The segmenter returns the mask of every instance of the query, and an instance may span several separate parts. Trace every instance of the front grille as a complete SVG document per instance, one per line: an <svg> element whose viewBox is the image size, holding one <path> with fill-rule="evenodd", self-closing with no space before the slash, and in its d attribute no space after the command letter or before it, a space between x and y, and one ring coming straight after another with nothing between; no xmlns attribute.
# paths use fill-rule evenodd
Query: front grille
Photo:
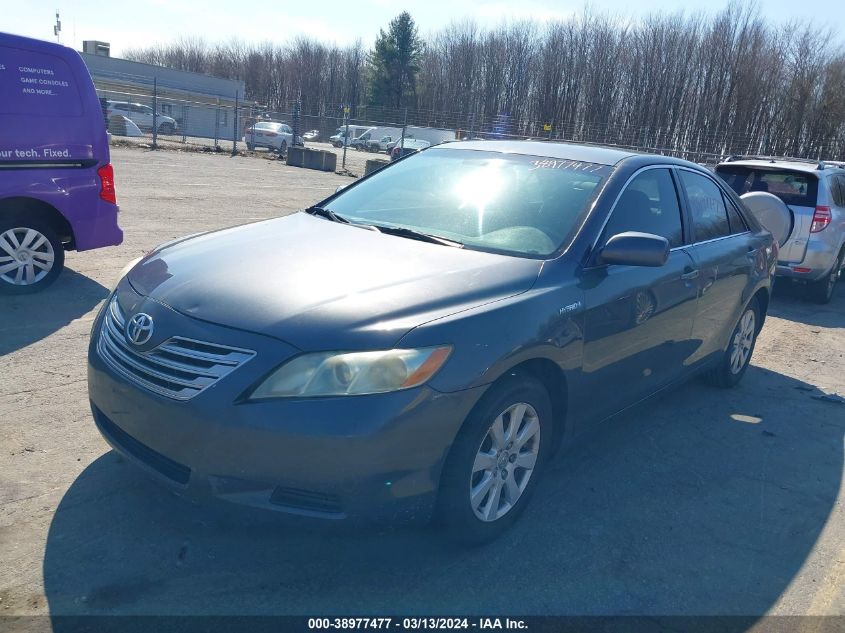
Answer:
<svg viewBox="0 0 845 633"><path fill-rule="evenodd" d="M191 469L161 454L137 440L115 424L97 408L93 406L95 421L100 428L115 444L128 453L149 466L164 476L180 484L185 485L190 481Z"/></svg>
<svg viewBox="0 0 845 633"><path fill-rule="evenodd" d="M232 347L175 336L148 351L138 351L125 338L125 316L114 297L106 310L98 341L97 349L100 356L111 368L132 382L156 393L178 400L189 400L236 369L255 355L254 351Z"/></svg>

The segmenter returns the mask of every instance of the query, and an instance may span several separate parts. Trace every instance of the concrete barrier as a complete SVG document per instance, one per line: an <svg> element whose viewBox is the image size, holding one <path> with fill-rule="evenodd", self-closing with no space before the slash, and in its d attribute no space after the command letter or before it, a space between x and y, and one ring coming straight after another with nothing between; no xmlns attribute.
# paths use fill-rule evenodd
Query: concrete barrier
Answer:
<svg viewBox="0 0 845 633"><path fill-rule="evenodd" d="M368 175L373 172L378 170L387 165L391 161L380 159L368 159L365 164L365 171L364 175Z"/></svg>
<svg viewBox="0 0 845 633"><path fill-rule="evenodd" d="M304 167L305 165L305 148L294 146L288 148L286 160L286 164L291 166Z"/></svg>
<svg viewBox="0 0 845 633"><path fill-rule="evenodd" d="M334 172L336 169L337 157L335 153L328 151L297 147L292 147L288 149L287 161L288 165L323 171L329 171Z"/></svg>

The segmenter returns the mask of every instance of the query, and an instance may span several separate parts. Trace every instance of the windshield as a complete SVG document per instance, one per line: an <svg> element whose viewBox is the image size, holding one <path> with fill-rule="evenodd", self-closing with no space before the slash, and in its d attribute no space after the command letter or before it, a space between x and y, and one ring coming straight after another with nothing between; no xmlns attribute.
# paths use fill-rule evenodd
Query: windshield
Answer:
<svg viewBox="0 0 845 633"><path fill-rule="evenodd" d="M543 157L470 150L435 149L423 152L383 170L343 192L323 206L355 223L403 227L461 242L465 247L530 257L545 257L554 253L571 240L600 185L612 168L604 165Z"/></svg>

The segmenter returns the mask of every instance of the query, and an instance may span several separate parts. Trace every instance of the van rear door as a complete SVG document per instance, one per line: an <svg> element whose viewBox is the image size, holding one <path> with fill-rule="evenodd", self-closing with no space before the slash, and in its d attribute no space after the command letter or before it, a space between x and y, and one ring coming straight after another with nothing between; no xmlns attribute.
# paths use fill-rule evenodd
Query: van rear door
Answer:
<svg viewBox="0 0 845 633"><path fill-rule="evenodd" d="M723 164L716 167L716 173L739 195L753 191L765 191L778 196L790 209L792 216L792 227L789 238L779 252L779 263L786 264L803 262L810 234L810 229L818 200L818 177L811 172L776 167Z"/></svg>

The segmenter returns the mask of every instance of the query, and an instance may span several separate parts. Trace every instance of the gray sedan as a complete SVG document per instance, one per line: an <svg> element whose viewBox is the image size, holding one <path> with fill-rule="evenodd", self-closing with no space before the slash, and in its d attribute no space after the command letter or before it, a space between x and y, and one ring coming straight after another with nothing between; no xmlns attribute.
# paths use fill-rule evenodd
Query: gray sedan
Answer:
<svg viewBox="0 0 845 633"><path fill-rule="evenodd" d="M697 165L676 159L591 147L533 142L458 142L427 149L394 163L298 214L183 239L161 246L130 267L96 319L89 352L89 392L95 421L105 438L127 458L184 495L222 499L281 512L331 520L436 519L448 532L475 542L492 539L519 518L557 447L583 428L699 373L723 388L737 385L747 368L767 310L776 255L771 235L758 224L727 185Z"/></svg>

